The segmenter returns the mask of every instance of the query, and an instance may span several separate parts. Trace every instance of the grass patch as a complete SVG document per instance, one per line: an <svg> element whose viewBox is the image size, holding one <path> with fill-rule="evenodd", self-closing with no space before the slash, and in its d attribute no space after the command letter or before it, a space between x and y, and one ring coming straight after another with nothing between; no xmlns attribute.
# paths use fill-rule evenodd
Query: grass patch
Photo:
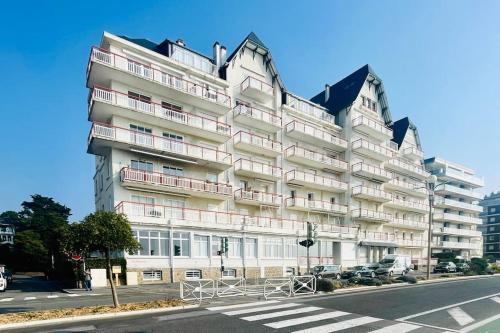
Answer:
<svg viewBox="0 0 500 333"><path fill-rule="evenodd" d="M148 302L122 304L119 308L115 308L112 306L92 306L75 308L57 309L46 310L3 314L0 315L0 324L7 324L14 323L37 320L44 320L79 316L100 314L109 313L114 313L130 311L151 309L164 308L185 305L186 303L180 300L172 299L165 300L159 300Z"/></svg>

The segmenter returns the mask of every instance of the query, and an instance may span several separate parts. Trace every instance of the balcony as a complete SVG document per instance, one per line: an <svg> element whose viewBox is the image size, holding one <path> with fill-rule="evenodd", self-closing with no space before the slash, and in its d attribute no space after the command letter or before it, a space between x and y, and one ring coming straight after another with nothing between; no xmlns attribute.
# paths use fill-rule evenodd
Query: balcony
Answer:
<svg viewBox="0 0 500 333"><path fill-rule="evenodd" d="M237 202L246 204L250 205L263 206L273 206L277 207L281 206L282 202L282 196L277 194L249 190L237 189L234 194L234 200Z"/></svg>
<svg viewBox="0 0 500 333"><path fill-rule="evenodd" d="M464 172L446 167L438 169L432 170L432 174L438 176L442 181L455 182L462 182L472 187L484 187L484 179Z"/></svg>
<svg viewBox="0 0 500 333"><path fill-rule="evenodd" d="M376 144L373 143L364 139L358 139L352 143L352 150L357 153L374 159L380 161L384 161L393 157L394 155L394 151L382 145Z"/></svg>
<svg viewBox="0 0 500 333"><path fill-rule="evenodd" d="M446 184L443 186L439 187L434 191L438 194L445 195L453 195L462 197L474 200L480 200L483 198L482 194L469 189L459 188L461 187Z"/></svg>
<svg viewBox="0 0 500 333"><path fill-rule="evenodd" d="M481 249L482 245L479 243L459 242L446 241L442 241L434 245L434 247L444 248L449 249L466 250L470 250Z"/></svg>
<svg viewBox="0 0 500 333"><path fill-rule="evenodd" d="M435 199L434 204L436 207L452 209L453 210L458 210L473 213L479 213L483 212L483 207L478 205L468 203L464 202L461 202L457 200L445 198L436 195Z"/></svg>
<svg viewBox="0 0 500 333"><path fill-rule="evenodd" d="M98 155L103 155L111 147L126 150L132 150L136 152L142 152L164 158L193 164L193 163L221 170L225 170L232 166L232 156L228 153L214 149L199 146L180 141L173 140L165 138L110 125L104 124L93 123L88 139L88 153Z"/></svg>
<svg viewBox="0 0 500 333"><path fill-rule="evenodd" d="M103 86L108 84L110 79L120 82L129 82L134 86L139 86L145 90L185 103L220 114L224 114L231 109L231 98L221 91L223 89L213 86L192 82L153 67L148 64L142 63L97 47L92 47L89 63L87 70L87 86L92 87L98 85Z"/></svg>
<svg viewBox="0 0 500 333"><path fill-rule="evenodd" d="M274 90L272 86L258 79L249 76L240 84L241 94L242 94L261 102L267 102L273 99L274 94Z"/></svg>
<svg viewBox="0 0 500 333"><path fill-rule="evenodd" d="M420 248L427 247L428 243L426 240L420 239L411 239L395 238L395 240L396 244L400 247L411 248Z"/></svg>
<svg viewBox="0 0 500 333"><path fill-rule="evenodd" d="M287 135L298 140L309 143L313 145L325 146L330 149L338 151L345 151L347 148L347 141L338 137L334 136L327 132L319 129L313 126L300 122L294 120L286 125L286 131Z"/></svg>
<svg viewBox="0 0 500 333"><path fill-rule="evenodd" d="M388 181L394 177L392 173L373 165L368 164L361 162L354 164L351 168L351 173L356 176L366 178L377 181L382 182Z"/></svg>
<svg viewBox="0 0 500 333"><path fill-rule="evenodd" d="M403 155L407 158L411 159L412 160L422 160L424 157L424 153L416 147L414 146L410 146L412 147L408 147L403 150Z"/></svg>
<svg viewBox="0 0 500 333"><path fill-rule="evenodd" d="M219 142L225 142L231 137L231 126L221 122L185 112L171 109L163 105L130 97L126 94L105 88L98 87L94 87L90 96L89 107L89 119L98 122L104 122L109 120L113 115L118 114L126 118L138 120L142 122L157 124L158 122L163 127L196 136L201 136L208 139Z"/></svg>
<svg viewBox="0 0 500 333"><path fill-rule="evenodd" d="M379 189L369 187L360 185L352 188L352 197L371 201L380 202L385 202L390 201L392 197L391 194Z"/></svg>
<svg viewBox="0 0 500 333"><path fill-rule="evenodd" d="M383 141L387 140L392 139L393 135L393 131L382 123L376 120L370 118L366 116L360 116L353 120L352 125L354 130L365 134L378 140Z"/></svg>
<svg viewBox="0 0 500 333"><path fill-rule="evenodd" d="M343 215L347 214L347 206L333 203L327 201L313 200L309 200L308 198L294 197L286 198L285 203L286 208L292 210L317 212L330 214L335 215Z"/></svg>
<svg viewBox="0 0 500 333"><path fill-rule="evenodd" d="M285 157L287 160L314 168L323 169L328 169L333 170L337 172L344 172L348 170L348 164L341 160L336 158L330 157L324 154L298 147L294 145L289 147L285 151Z"/></svg>
<svg viewBox="0 0 500 333"><path fill-rule="evenodd" d="M285 96L285 103L283 104L283 108L292 113L300 117L308 119L314 123L318 123L324 126L328 126L336 128L340 128L335 124L335 118L333 115L329 114L327 109L322 107L319 105L307 100L291 94L287 93Z"/></svg>
<svg viewBox="0 0 500 333"><path fill-rule="evenodd" d="M451 235L464 237L468 237L477 238L482 236L482 232L477 230L464 229L452 228L448 227L444 227L442 228L434 228L433 231L434 234L447 235Z"/></svg>
<svg viewBox="0 0 500 333"><path fill-rule="evenodd" d="M240 131L234 135L233 139L234 147L251 153L256 154L262 155L270 157L275 157L281 154L282 150L282 146L281 143L251 133Z"/></svg>
<svg viewBox="0 0 500 333"><path fill-rule="evenodd" d="M354 220L368 222L386 223L390 221L392 219L392 215L391 214L379 211L375 211L366 209L356 209L351 211L351 218Z"/></svg>
<svg viewBox="0 0 500 333"><path fill-rule="evenodd" d="M392 200L384 204L384 207L389 207L401 210L424 214L428 212L429 210L429 206L427 203L423 202L408 200L406 200L395 198L393 196Z"/></svg>
<svg viewBox="0 0 500 333"><path fill-rule="evenodd" d="M234 164L234 174L255 178L260 179L270 180L274 181L280 179L282 176L282 169L274 166L258 162L245 159L238 159Z"/></svg>
<svg viewBox="0 0 500 333"><path fill-rule="evenodd" d="M415 220L410 220L401 218L397 218L395 217L390 220L389 225L391 226L408 229L423 230L427 230L429 225L428 222L424 222Z"/></svg>
<svg viewBox="0 0 500 333"><path fill-rule="evenodd" d="M399 159L396 158L388 160L385 164L385 168L399 172L403 174L411 176L421 180L425 180L429 177L429 173L426 172L421 166L409 163Z"/></svg>
<svg viewBox="0 0 500 333"><path fill-rule="evenodd" d="M272 113L268 112L241 104L238 104L233 110L233 116L235 121L245 125L260 129L265 131L272 132L276 132L281 130L282 124L282 118Z"/></svg>
<svg viewBox="0 0 500 333"><path fill-rule="evenodd" d="M461 215L450 213L434 213L433 216L433 221L447 222L460 223L464 224L481 225L482 223L482 219L480 218L463 215Z"/></svg>
<svg viewBox="0 0 500 333"><path fill-rule="evenodd" d="M294 185L303 186L309 188L314 188L330 192L334 192L341 193L347 191L347 183L342 182L334 178L321 176L311 173L309 173L297 170L291 170L285 174L285 182L290 185Z"/></svg>
<svg viewBox="0 0 500 333"><path fill-rule="evenodd" d="M232 193L232 186L227 184L213 183L203 180L167 175L162 173L150 172L123 167L120 172L120 179L124 187L131 189L141 189L157 191L167 193L184 194L182 195L204 198L225 200L231 197Z"/></svg>
<svg viewBox="0 0 500 333"><path fill-rule="evenodd" d="M384 189L396 191L423 198L427 198L427 190L422 187L426 185L419 185L396 179L391 179L390 181L384 184Z"/></svg>

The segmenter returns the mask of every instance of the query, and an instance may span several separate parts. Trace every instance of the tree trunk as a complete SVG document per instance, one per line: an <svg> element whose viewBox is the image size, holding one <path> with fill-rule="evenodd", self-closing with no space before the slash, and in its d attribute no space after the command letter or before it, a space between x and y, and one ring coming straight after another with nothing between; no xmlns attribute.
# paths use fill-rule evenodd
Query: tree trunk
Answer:
<svg viewBox="0 0 500 333"><path fill-rule="evenodd" d="M110 283L111 288L114 307L117 308L119 307L119 303L117 294L116 289L114 283L111 267L110 257L110 253L109 249L107 249L105 254L106 258L106 263L108 279Z"/></svg>

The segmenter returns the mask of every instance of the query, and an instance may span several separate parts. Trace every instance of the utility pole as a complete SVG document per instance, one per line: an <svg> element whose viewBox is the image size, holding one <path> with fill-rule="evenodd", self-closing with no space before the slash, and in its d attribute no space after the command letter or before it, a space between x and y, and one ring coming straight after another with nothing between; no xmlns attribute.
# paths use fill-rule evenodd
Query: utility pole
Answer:
<svg viewBox="0 0 500 333"><path fill-rule="evenodd" d="M223 278L224 266L223 260L223 256L228 250L228 238L226 237L221 237L221 244L220 251L218 251L219 256L220 254L221 264L220 270L221 272L221 278Z"/></svg>
<svg viewBox="0 0 500 333"><path fill-rule="evenodd" d="M307 270L306 274L310 274L310 250L309 248L314 245L315 241L316 243L317 235L316 226L311 223L312 222L307 222L307 233L306 240L299 242L300 245L306 247Z"/></svg>
<svg viewBox="0 0 500 333"><path fill-rule="evenodd" d="M429 215L428 238L428 246L427 251L428 249L427 264L427 280L430 280L431 270L431 256L432 246L431 248L432 241L432 237L433 219L432 212L434 204L434 191L436 187L437 178L435 175L431 175L426 183L429 197Z"/></svg>

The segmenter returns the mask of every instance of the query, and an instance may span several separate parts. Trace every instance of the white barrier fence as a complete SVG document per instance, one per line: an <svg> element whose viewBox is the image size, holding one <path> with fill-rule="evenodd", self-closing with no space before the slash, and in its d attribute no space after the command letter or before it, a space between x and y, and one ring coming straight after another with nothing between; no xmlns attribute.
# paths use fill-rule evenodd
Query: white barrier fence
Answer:
<svg viewBox="0 0 500 333"><path fill-rule="evenodd" d="M201 303L204 298L208 298L210 299L214 297L214 280L210 279L204 279L200 280L192 280L181 281L180 286L180 298L187 301L197 301Z"/></svg>
<svg viewBox="0 0 500 333"><path fill-rule="evenodd" d="M246 279L242 277L241 278L231 279L218 279L216 285L216 294L218 297L241 296L246 295Z"/></svg>

